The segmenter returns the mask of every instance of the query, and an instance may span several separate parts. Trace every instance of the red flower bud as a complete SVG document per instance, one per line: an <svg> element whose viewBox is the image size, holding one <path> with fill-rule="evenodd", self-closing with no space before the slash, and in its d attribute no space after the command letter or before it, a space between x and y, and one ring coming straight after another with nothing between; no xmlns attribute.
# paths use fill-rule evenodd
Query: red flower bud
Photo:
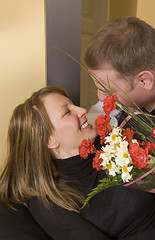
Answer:
<svg viewBox="0 0 155 240"><path fill-rule="evenodd" d="M97 151L96 154L95 158L93 158L93 168L96 168L98 172L102 167L100 165L102 161L101 157L100 159L100 154L104 152L102 151Z"/></svg>
<svg viewBox="0 0 155 240"><path fill-rule="evenodd" d="M115 95L111 94L113 95L108 95L104 100L103 109L108 116L111 112L112 111L116 109L116 104L115 104L118 98L117 95Z"/></svg>
<svg viewBox="0 0 155 240"><path fill-rule="evenodd" d="M132 140L134 133L134 131L132 129L128 128L126 130L122 132L122 135L127 138L124 139L129 142Z"/></svg>
<svg viewBox="0 0 155 240"><path fill-rule="evenodd" d="M144 145L144 149L148 149L148 153L151 154L152 154L152 153L155 148L155 143L152 143L148 142Z"/></svg>
<svg viewBox="0 0 155 240"><path fill-rule="evenodd" d="M153 129L152 130L152 135L155 139L155 128Z"/></svg>
<svg viewBox="0 0 155 240"><path fill-rule="evenodd" d="M109 124L110 120L110 116L108 115L101 115L95 120L95 124L96 130L99 136L101 136L105 135L105 131L106 133L109 127L111 130L111 128Z"/></svg>

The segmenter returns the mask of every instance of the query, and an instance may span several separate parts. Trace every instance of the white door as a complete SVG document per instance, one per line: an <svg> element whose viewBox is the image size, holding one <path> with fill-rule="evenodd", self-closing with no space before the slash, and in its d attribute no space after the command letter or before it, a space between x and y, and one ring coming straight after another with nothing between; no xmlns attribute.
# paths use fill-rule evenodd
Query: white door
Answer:
<svg viewBox="0 0 155 240"><path fill-rule="evenodd" d="M81 63L84 64L83 61L83 56L84 50L88 44L88 43L92 37L103 24L108 21L109 0L82 0L82 24L81 45ZM86 71L81 68L81 75L80 86L81 84L80 91L80 105L88 109L94 104L98 101L97 98L97 93L96 88L92 80Z"/></svg>

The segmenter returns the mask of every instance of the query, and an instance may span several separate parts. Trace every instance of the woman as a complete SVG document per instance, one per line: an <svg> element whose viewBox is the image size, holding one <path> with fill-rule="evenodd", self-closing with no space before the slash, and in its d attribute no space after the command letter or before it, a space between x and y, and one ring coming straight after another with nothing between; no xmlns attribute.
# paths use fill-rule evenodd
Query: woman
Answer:
<svg viewBox="0 0 155 240"><path fill-rule="evenodd" d="M54 239L65 239L70 240L75 239L116 239L131 236L137 232L142 232L147 234L145 230L152 231L153 227L154 213L152 209L152 204L154 204L154 195L133 190L129 188L121 187L111 188L95 196L90 202L89 206L80 211L86 195L98 184L99 180L107 176L104 171L97 172L92 166L92 160L94 155L90 154L87 159L81 159L78 153L78 147L83 139L89 139L94 142L96 137L96 132L88 123L86 117L87 111L74 105L63 90L55 86L48 86L33 94L25 103L20 105L15 109L11 119L8 133L9 147L7 163L0 179L0 189L1 199L7 202L27 203L30 211L35 219L46 232Z"/></svg>

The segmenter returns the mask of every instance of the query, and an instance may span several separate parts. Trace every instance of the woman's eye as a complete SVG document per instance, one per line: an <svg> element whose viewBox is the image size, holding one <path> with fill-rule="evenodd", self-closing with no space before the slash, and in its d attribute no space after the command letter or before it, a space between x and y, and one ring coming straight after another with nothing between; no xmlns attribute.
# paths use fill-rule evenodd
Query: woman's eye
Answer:
<svg viewBox="0 0 155 240"><path fill-rule="evenodd" d="M72 112L68 109L67 109L64 115L67 115L71 113Z"/></svg>

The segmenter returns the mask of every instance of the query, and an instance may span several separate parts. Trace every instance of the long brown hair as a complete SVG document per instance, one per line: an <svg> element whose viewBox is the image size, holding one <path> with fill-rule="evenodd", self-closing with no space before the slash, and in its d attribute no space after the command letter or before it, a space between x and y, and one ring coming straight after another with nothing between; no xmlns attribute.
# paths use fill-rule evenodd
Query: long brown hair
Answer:
<svg viewBox="0 0 155 240"><path fill-rule="evenodd" d="M8 133L8 152L4 168L0 178L0 199L10 204L11 202L22 203L27 203L31 197L36 196L48 207L50 200L59 206L65 209L78 212L79 211L78 202L83 203L84 199L82 194L70 187L64 180L60 179L56 176L55 161L56 161L51 149L48 149L47 145L49 138L53 131L53 127L44 106L42 102L42 97L51 93L56 92L68 97L66 92L62 89L56 86L48 86L36 92L22 104L16 107L11 117Z"/></svg>

